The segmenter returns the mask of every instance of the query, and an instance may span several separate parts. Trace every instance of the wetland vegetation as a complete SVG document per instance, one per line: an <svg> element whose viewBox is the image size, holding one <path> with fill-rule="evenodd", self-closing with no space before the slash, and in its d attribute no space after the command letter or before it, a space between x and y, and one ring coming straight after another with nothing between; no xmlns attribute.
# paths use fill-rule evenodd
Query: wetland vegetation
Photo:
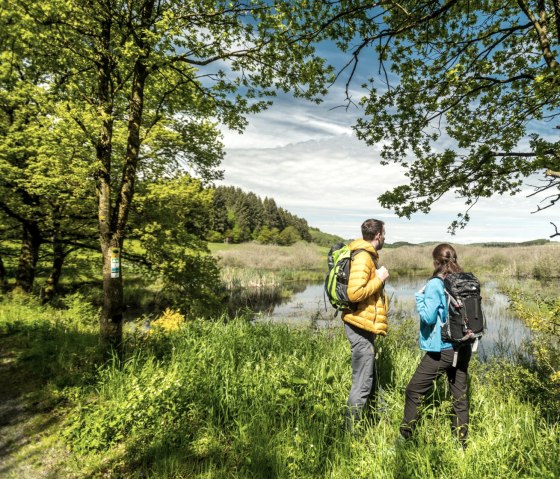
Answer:
<svg viewBox="0 0 560 479"><path fill-rule="evenodd" d="M491 357L474 359L471 382L472 430L470 447L463 454L448 430L450 400L443 381L424 403L424 416L432 419L421 424L415 443L395 444L404 401L404 388L420 356L417 346L417 322L400 303L394 303L398 313L387 337L378 339L379 353L376 369L377 397L357 437L344 434L342 423L346 397L351 380L348 344L336 319L328 329L312 322L256 322L248 310L233 319L225 314L202 320L167 308L154 315L150 330L137 327L146 311L125 327L123 356L104 361L98 340L96 303L83 287L47 305L27 295L5 294L0 303L0 329L3 361L0 375L3 385L15 384L10 390L3 388L4 405L18 400L16 417L2 417L8 453L0 465L4 477L48 477L259 478L462 477L545 478L559 476L559 389L557 344L551 334L535 328L524 344L504 343ZM462 262L513 297L512 309L529 328L537 315L547 321L558 321L552 289L537 286L536 277L558 270L559 245L501 248L458 246ZM276 290L280 296L289 296L291 282L304 279L314 282L324 274L326 248L301 243L288 247L253 245L212 245L212 254L219 258L225 283L233 290ZM399 282L413 271L420 282L430 273L429 256L431 245L383 249L381 258ZM140 282L130 287L134 297L145 295Z"/></svg>

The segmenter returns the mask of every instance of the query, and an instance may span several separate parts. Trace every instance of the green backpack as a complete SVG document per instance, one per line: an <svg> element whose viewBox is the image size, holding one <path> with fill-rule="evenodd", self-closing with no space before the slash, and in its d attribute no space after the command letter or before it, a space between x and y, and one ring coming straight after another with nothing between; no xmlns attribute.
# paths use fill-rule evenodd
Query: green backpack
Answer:
<svg viewBox="0 0 560 479"><path fill-rule="evenodd" d="M325 280L325 292L331 304L336 310L335 318L339 311L346 310L355 310L357 305L349 300L347 290L351 263L355 255L363 251L368 252L372 257L375 265L375 260L370 252L364 249L350 250L349 246L343 243L337 243L331 247L327 256L328 262L328 273Z"/></svg>

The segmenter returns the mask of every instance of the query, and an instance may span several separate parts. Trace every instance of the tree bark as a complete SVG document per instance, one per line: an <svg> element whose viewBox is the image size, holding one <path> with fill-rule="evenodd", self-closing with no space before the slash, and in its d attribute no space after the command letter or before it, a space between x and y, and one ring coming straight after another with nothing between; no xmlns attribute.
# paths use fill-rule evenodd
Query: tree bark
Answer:
<svg viewBox="0 0 560 479"><path fill-rule="evenodd" d="M58 238L53 238L53 257L51 273L50 274L46 281L45 287L42 293L42 301L45 303L51 300L57 290L59 281L62 274L62 269L66 256L63 245L58 240Z"/></svg>
<svg viewBox="0 0 560 479"><path fill-rule="evenodd" d="M42 242L40 231L36 223L23 223L22 240L19 261L16 276L16 289L27 293L32 291L36 272L36 267L38 259L40 246Z"/></svg>
<svg viewBox="0 0 560 479"><path fill-rule="evenodd" d="M101 337L106 346L121 351L124 303L122 275L120 260L129 211L134 193L136 173L141 144L140 133L143 117L145 83L148 73L145 61L149 53L149 48L142 34L136 37L137 45L143 53L135 62L131 89L128 128L127 149L121 182L114 209L112 208L110 179L111 157L112 123L102 129L98 154L98 158L103 168L101 172L99 186L99 220L101 244L103 259L103 305L100 321ZM105 99L105 105L109 105L110 84L109 79L111 64L107 53L105 62L101 62L99 81L99 99ZM148 25L153 12L154 0L144 2L142 14L142 24ZM106 42L106 52L110 52L110 24L108 30L103 29Z"/></svg>
<svg viewBox="0 0 560 479"><path fill-rule="evenodd" d="M112 272L112 260L114 250L121 251L121 245L117 242L102 242L103 264L103 303L100 321L101 340L106 352L113 350L120 352L121 348L124 305L124 299L122 277L122 273L119 266L117 277Z"/></svg>
<svg viewBox="0 0 560 479"><path fill-rule="evenodd" d="M7 275L2 258L0 255L0 291L3 292L7 291L8 287L7 279Z"/></svg>
<svg viewBox="0 0 560 479"><path fill-rule="evenodd" d="M100 44L97 57L98 73L98 94L99 108L103 113L96 150L96 157L98 166L97 179L98 211L98 222L100 238L100 244L103 260L103 305L99 320L101 341L105 351L109 353L112 349L119 349L122 339L122 316L123 302L122 279L120 273L118 278L111 278L111 250L112 246L121 247L118 243L114 245L114 228L115 224L112 215L111 192L111 171L113 128L113 110L111 84L111 67L110 53L112 19L108 17L101 21L101 29Z"/></svg>

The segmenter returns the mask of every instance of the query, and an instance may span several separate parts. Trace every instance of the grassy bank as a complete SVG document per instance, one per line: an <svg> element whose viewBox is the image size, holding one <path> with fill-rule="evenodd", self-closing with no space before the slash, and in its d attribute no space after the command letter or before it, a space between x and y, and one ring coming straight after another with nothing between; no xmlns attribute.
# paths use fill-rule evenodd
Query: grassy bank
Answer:
<svg viewBox="0 0 560 479"><path fill-rule="evenodd" d="M403 407L405 386L420 357L416 344L416 324L410 321L378 341L377 382L383 393L356 436L346 435L342 427L345 401L351 380L349 349L341 329L329 332L248 323L242 320L226 322L191 321L172 333L128 333L125 359L101 365L97 359L96 323L87 303L74 296L62 310L7 298L0 305L0 329L3 345L11 344L13 374L35 378L22 400L42 404L51 417L51 426L28 432L33 436L3 470L3 477L21 477L188 478L360 478L385 477L408 478L445 477L550 478L559 476L560 428L553 413L555 404L542 380L526 365L498 361L483 365L473 360L471 386L472 422L470 446L464 454L452 437L449 428L450 404L444 383L439 384L434 393L425 403L422 420L413 443L395 444ZM18 461L25 462L32 474L22 476Z"/></svg>

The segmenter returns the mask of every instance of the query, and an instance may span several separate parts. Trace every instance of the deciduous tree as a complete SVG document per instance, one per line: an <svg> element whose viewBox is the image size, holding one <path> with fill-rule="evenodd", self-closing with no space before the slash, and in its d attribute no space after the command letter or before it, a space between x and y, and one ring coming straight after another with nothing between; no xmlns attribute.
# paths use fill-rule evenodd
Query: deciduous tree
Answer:
<svg viewBox="0 0 560 479"><path fill-rule="evenodd" d="M289 1L268 2L263 0L250 1L130 0L94 0L86 3L73 0L53 0L49 2L24 1L8 2L42 27L43 63L51 74L51 90L60 98L65 98L73 116L96 152L94 161L98 203L97 214L101 249L103 255L104 299L100 323L101 335L108 344L119 345L122 335L123 290L121 270L116 267L122 248L137 179L144 168L160 168L162 173L181 164L189 167L205 179L216 178L222 151L215 134L217 121L240 131L245 125L244 114L257 112L269 104L264 98L275 94L277 90L293 90L296 95L311 98L322 92L327 72L323 61L313 57L313 46L299 38L295 29L300 11Z"/></svg>
<svg viewBox="0 0 560 479"><path fill-rule="evenodd" d="M131 210L130 233L129 238L137 241L141 251L135 255L142 259L141 263L146 266L148 274L163 284L162 295L179 307L186 313L206 316L219 310L223 305L223 290L216 261L209 253L205 239L210 227L209 219L213 203L214 189L205 188L203 182L179 171L171 178L139 182L134 205Z"/></svg>
<svg viewBox="0 0 560 479"><path fill-rule="evenodd" d="M410 181L379 196L381 204L408 218L414 212L429 212L433 204L449 191L465 201L466 208L451 225L452 231L469 221L469 211L479 199L496 194L520 193L524 179L534 174L542 175L537 191L550 193L547 199L537 205L537 211L552 206L560 200L560 144L557 138L560 97L560 8L557 0L523 0L441 1L423 0L370 2L341 0L329 3L330 9L309 31L310 38L320 39L324 34L335 39L339 47L350 53L347 69L348 101L355 72L374 57L378 66L366 84L367 94L361 101L365 114L356 127L357 135L369 144L383 144L382 162L402 165Z"/></svg>
<svg viewBox="0 0 560 479"><path fill-rule="evenodd" d="M85 236L84 224L89 223L91 237L94 214L86 200L93 192L87 151L83 135L73 121L68 121L66 105L60 105L49 89L49 73L33 54L41 48L36 25L20 10L4 2L0 15L0 215L3 237L21 244L15 279L15 287L28 293L33 287L40 248L47 243L52 245L52 272L44 290L47 295L55 289L70 242L75 242Z"/></svg>

